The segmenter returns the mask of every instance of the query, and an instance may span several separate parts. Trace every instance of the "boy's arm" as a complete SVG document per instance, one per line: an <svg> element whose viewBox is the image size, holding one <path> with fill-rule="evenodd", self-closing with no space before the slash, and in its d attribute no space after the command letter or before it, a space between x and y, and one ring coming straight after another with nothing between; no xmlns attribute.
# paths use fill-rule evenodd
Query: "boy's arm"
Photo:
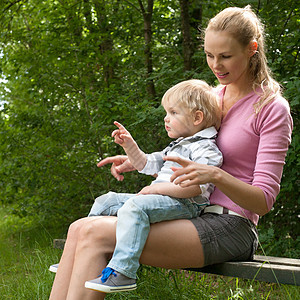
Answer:
<svg viewBox="0 0 300 300"><path fill-rule="evenodd" d="M153 184L152 185L144 187L138 194L157 194L164 195L177 198L188 198L195 197L201 194L201 191L200 186L195 185L187 187L182 188L182 187L171 182L163 182L159 183Z"/></svg>
<svg viewBox="0 0 300 300"><path fill-rule="evenodd" d="M133 167L139 171L143 169L145 167L147 160L146 154L142 151L140 149L135 141L130 134L123 125L116 121L113 123L119 128L112 132L112 137L114 137L114 141L121 146L122 146L128 157L130 162L133 166Z"/></svg>

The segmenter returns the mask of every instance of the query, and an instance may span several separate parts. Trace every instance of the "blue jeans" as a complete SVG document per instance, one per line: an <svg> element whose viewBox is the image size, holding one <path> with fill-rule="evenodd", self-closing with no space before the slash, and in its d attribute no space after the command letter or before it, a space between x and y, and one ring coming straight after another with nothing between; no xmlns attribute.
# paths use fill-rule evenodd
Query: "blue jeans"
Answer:
<svg viewBox="0 0 300 300"><path fill-rule="evenodd" d="M97 198L96 198L89 214L89 216L109 215L118 216L116 235L117 241L113 256L108 265L108 266L128 277L132 278L136 278L136 273L139 266L139 259L147 239L150 228L150 223L154 223L168 220L183 219L189 219L197 217L201 211L208 203L202 204L191 203L188 199L178 199L167 196L155 194L142 195L119 193L110 192Z"/></svg>

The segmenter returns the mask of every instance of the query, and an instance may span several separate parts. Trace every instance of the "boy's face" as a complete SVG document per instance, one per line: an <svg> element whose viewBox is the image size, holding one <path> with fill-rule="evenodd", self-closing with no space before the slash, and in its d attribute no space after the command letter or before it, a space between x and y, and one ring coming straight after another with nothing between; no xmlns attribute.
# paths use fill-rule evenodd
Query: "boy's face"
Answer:
<svg viewBox="0 0 300 300"><path fill-rule="evenodd" d="M186 137L194 135L194 124L193 115L189 109L185 105L176 103L176 100L171 99L165 102L163 106L166 112L166 115L164 119L165 124L165 128L167 132L169 137L175 139L181 137Z"/></svg>

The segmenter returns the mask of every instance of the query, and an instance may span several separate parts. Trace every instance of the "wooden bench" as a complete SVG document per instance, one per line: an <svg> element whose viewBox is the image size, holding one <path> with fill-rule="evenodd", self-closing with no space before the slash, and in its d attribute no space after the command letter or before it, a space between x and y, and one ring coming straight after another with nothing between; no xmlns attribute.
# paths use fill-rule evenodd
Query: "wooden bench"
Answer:
<svg viewBox="0 0 300 300"><path fill-rule="evenodd" d="M193 271L228 276L273 283L294 285L299 286L300 284L300 259L283 258L277 257L255 255L253 261L227 262L204 267L205 268L190 268L187 270ZM54 239L54 248L63 249L65 241L64 239Z"/></svg>
<svg viewBox="0 0 300 300"><path fill-rule="evenodd" d="M202 272L207 273L247 279L267 282L274 283L287 284L299 286L300 284L300 259L295 259L276 257L255 255L253 261L227 262L209 266L202 268L194 268L189 270Z"/></svg>

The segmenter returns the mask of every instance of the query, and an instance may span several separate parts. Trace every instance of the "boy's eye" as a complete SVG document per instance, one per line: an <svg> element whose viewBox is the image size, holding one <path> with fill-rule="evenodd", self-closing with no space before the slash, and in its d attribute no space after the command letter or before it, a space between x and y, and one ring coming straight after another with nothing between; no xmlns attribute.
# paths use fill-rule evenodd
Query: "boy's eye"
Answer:
<svg viewBox="0 0 300 300"><path fill-rule="evenodd" d="M171 111L172 116L173 115L177 114L176 111Z"/></svg>

